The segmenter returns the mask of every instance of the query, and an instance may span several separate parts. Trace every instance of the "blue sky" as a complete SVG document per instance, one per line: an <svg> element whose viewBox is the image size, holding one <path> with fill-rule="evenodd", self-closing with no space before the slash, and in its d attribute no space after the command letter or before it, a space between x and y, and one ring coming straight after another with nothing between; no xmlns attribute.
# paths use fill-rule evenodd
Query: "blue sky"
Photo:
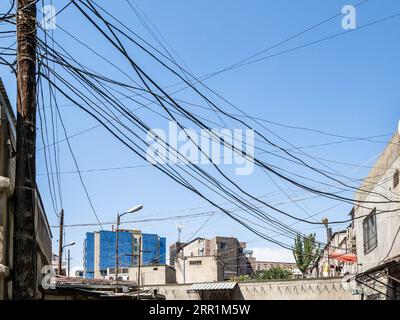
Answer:
<svg viewBox="0 0 400 320"><path fill-rule="evenodd" d="M387 141L396 130L400 112L400 96L398 74L400 74L398 30L400 26L400 17L298 50L280 55L220 74L205 83L251 115L292 126L306 127L352 137L365 137L387 135L376 140ZM285 0L189 1L136 0L139 5L193 74L198 76L211 73L235 63L339 12L344 5L356 3L348 1ZM125 219L143 219L172 212L187 213L210 211L207 203L150 167L132 169L85 173L83 177L95 207L102 221L113 221L116 213L139 203L145 207L137 216ZM211 237L215 235L234 236L249 243L248 248L256 248L261 259L288 259L291 255L272 244L258 238L229 218L222 215L196 218L126 225L166 237L168 245L177 239L175 226L179 222L183 224L182 239L188 239L204 223L197 236ZM70 140L81 170L139 165L144 163L101 128L97 128ZM303 149L311 155L328 160L365 165L361 168L336 164L329 162L329 166L349 176L362 178L386 144L358 141ZM124 68L124 62L71 5L57 17L57 24ZM95 220L76 174L62 174L62 195L66 224L91 223ZM400 2L393 0L370 0L357 9L357 25L360 26L400 12ZM296 146L308 146L343 140L324 135L268 124L269 128ZM57 28L54 32L55 39L84 64L114 75L108 66ZM273 54L341 32L341 16L267 53ZM156 45L125 2L121 1L97 1L139 34ZM287 200L260 171L256 171L252 176L240 178L240 182L255 194L270 194L267 199L278 202ZM96 122L77 108L66 106L60 108L69 135L94 126ZM73 265L81 265L84 234L99 227L80 227L66 229L66 241L77 241L72 249ZM175 82L133 48L130 53L163 87ZM51 225L57 224L50 199L46 176L38 175L38 181ZM321 198L300 203L302 207L311 213L322 211L332 206L332 202ZM61 171L75 171L74 166L66 144L60 142ZM345 219L350 209L349 205L341 205L315 217L319 219L326 215L335 220ZM1 67L1 76L5 82L11 99L15 96L15 81L5 68ZM310 226L299 224L298 229L304 232L317 232L319 239L324 240L324 228L310 230ZM140 110L137 114L157 126L163 125L145 110ZM38 174L45 172L43 153L38 151ZM304 215L295 205L287 204L282 208ZM196 98L184 92L180 97L196 102ZM58 238L58 230L53 228L54 246ZM56 8L61 9L66 1L56 1ZM71 104L64 98L59 96L59 104ZM42 145L39 137L38 148Z"/></svg>

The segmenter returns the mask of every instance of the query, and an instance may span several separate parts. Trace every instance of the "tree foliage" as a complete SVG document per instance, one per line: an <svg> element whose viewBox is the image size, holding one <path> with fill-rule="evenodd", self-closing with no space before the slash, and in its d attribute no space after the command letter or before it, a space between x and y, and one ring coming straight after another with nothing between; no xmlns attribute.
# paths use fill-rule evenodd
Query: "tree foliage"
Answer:
<svg viewBox="0 0 400 320"><path fill-rule="evenodd" d="M298 234L295 240L293 253L298 268L305 278L309 267L314 264L319 257L321 253L320 245L317 244L315 240L316 234L311 234L307 236L303 236Z"/></svg>
<svg viewBox="0 0 400 320"><path fill-rule="evenodd" d="M292 277L292 272L288 270L284 269L280 267L274 267L272 268L264 271L260 271L256 273L256 280L284 279L288 279Z"/></svg>

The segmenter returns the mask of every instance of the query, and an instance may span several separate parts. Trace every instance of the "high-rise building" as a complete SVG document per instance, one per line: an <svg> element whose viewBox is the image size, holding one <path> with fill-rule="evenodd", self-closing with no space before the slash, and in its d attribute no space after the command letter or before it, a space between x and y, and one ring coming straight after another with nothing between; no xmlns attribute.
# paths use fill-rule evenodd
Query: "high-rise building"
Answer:
<svg viewBox="0 0 400 320"><path fill-rule="evenodd" d="M155 234L149 234L143 233L139 230L119 230L118 235L118 246L119 268L138 266L140 257L140 261L142 266L155 265L164 265L166 262L166 239ZM107 268L115 268L116 260L115 261L116 247L116 231L98 231L96 232L90 232L86 233L86 238L84 244L84 276L87 278L103 278L107 273ZM141 250L139 255L140 246Z"/></svg>

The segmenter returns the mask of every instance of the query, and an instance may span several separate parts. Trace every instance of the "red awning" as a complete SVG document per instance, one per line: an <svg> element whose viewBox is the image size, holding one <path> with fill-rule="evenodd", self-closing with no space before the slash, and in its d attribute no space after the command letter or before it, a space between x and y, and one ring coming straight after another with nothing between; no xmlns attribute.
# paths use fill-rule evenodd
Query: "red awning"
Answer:
<svg viewBox="0 0 400 320"><path fill-rule="evenodd" d="M339 261L351 263L357 263L357 257L355 254L349 253L334 252L329 255L330 258L335 259Z"/></svg>

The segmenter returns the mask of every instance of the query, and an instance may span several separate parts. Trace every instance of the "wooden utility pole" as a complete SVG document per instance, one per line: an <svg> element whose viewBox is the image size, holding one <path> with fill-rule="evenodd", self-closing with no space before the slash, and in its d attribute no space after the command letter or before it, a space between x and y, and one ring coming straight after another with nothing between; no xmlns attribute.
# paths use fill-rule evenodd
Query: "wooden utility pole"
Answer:
<svg viewBox="0 0 400 320"><path fill-rule="evenodd" d="M68 271L67 276L70 277L70 259L71 261L70 253L70 249L68 249L68 259L67 257L68 265L68 269L67 269Z"/></svg>
<svg viewBox="0 0 400 320"><path fill-rule="evenodd" d="M59 243L59 247L58 266L58 275L61 275L62 273L62 263L63 245L63 235L64 217L64 211L65 210L61 209L60 216L60 224Z"/></svg>
<svg viewBox="0 0 400 320"><path fill-rule="evenodd" d="M141 256L142 250L142 237L140 237L139 240L139 246L138 263L138 272L137 289L137 300L140 300L140 295L141 277L141 264L142 254Z"/></svg>
<svg viewBox="0 0 400 320"><path fill-rule="evenodd" d="M17 141L15 187L14 228L13 255L13 299L22 300L36 299L37 260L37 256L35 240L35 227L36 179L35 151L36 131L36 7L36 0L18 0L16 19L17 44Z"/></svg>

